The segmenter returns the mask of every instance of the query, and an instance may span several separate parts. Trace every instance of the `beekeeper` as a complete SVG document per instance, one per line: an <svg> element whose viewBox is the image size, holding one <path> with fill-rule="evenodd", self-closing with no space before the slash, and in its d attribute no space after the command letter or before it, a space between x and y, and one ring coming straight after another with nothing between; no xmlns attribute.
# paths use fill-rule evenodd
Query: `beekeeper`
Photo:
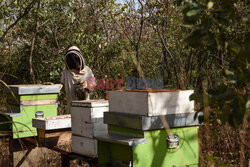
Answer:
<svg viewBox="0 0 250 167"><path fill-rule="evenodd" d="M90 77L94 77L92 70L87 66L86 67L85 61L81 52L79 48L75 46L73 46L69 48L64 57L64 62L66 66L66 67L63 71L61 77L61 84L63 84L66 93L67 103L66 110L66 114L70 114L70 105L71 101L76 100L89 100L90 98L87 80Z"/></svg>

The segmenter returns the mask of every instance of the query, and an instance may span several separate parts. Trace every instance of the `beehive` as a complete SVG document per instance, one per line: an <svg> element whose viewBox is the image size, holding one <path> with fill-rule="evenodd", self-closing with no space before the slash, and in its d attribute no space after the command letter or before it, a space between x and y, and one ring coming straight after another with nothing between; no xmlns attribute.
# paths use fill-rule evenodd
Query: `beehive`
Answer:
<svg viewBox="0 0 250 167"><path fill-rule="evenodd" d="M106 100L85 100L80 101L72 101L70 111L71 111L72 131L72 151L77 153L80 154L91 157L97 157L97 142L95 138L95 136L100 135L107 133L107 127L108 126L103 123L103 113L108 111L108 101Z"/></svg>
<svg viewBox="0 0 250 167"><path fill-rule="evenodd" d="M188 100L193 91L191 90L130 90L128 91L113 91L109 92L109 112L104 113L104 121L108 126L108 134L104 135L100 135L96 137L98 141L98 166L118 166L149 167L153 166L162 167L185 166L198 166L199 160L198 130L197 126L201 123L203 115L202 113L196 114L194 111L194 102Z"/></svg>
<svg viewBox="0 0 250 167"><path fill-rule="evenodd" d="M36 128L32 127L32 118L35 118L35 113L38 111L44 111L44 117L53 116L57 116L57 102L58 94L62 86L63 85L57 84L55 85L8 85L9 88L5 88L4 92L6 93L7 99L7 111L0 115L0 122L6 122L0 126L1 130L11 134L15 138L20 138L33 136L37 136Z"/></svg>

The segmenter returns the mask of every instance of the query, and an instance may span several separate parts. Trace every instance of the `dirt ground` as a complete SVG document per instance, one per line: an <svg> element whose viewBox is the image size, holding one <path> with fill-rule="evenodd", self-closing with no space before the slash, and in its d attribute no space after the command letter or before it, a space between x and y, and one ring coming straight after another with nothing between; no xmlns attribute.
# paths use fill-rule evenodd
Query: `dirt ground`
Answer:
<svg viewBox="0 0 250 167"><path fill-rule="evenodd" d="M46 148L44 147L34 147L30 152L26 151L26 149L31 147L25 143L21 143L23 144L23 150L17 151L14 152L14 166L29 167L27 166L34 167L56 167L61 166L61 158L60 153L54 151ZM9 138L7 137L0 137L0 167L5 167L10 165L11 164L9 150ZM66 142L66 143L61 140L59 140L58 147L59 148L66 151L71 151L71 143ZM72 160L69 164L73 167L87 167L90 166L86 163L82 162L78 160ZM70 136L63 136L64 140Z"/></svg>

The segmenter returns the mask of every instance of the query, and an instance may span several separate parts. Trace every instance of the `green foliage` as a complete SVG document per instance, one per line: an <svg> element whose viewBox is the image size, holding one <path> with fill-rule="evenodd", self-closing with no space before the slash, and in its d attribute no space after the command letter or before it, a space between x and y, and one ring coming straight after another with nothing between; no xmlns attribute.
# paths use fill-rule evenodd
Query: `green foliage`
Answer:
<svg viewBox="0 0 250 167"><path fill-rule="evenodd" d="M227 58L232 61L227 65L221 64L222 68L221 71L224 76L222 82L218 83L217 86L211 89L204 90L203 94L198 93L191 96L191 99L195 100L201 104L201 109L208 107L215 109L218 113L219 117L224 123L228 122L231 126L236 127L242 125L244 117L248 119L250 110L249 105L250 101L249 96L249 82L250 78L249 63L250 59L249 54L250 43L249 20L249 8L246 7L246 1L232 1L234 0L226 1L190 1L184 1L184 7L183 11L184 15L184 23L190 25L191 25L193 31L189 37L186 40L189 45L197 49L202 50L206 53L204 56L209 56L208 52L220 53L220 59ZM244 7L248 11L241 11Z"/></svg>
<svg viewBox="0 0 250 167"><path fill-rule="evenodd" d="M249 68L249 9L246 5L246 1L223 0L223 1L194 0L178 1L183 6L177 6L176 2L163 0L155 1L129 1L121 5L112 0L94 1L78 1L64 0L40 1L40 6L38 10L38 0L32 1L5 1L1 0L0 25L0 36L25 12L28 6L32 4L29 12L12 27L1 41L0 50L0 79L9 84L23 84L33 82L30 72L30 59L32 44L32 40L35 36L32 64L36 83L49 82L60 83L61 72L64 68L63 56L68 47L75 45L81 49L87 63L93 71L97 79L134 77L138 76L135 60L139 61L142 75L148 78L163 78L165 88L195 89L199 92L206 88L205 93L194 98L200 101L202 109L209 105L217 110L223 120L228 121L235 126L241 122L247 108L239 112L236 108L243 108L249 105L248 98ZM96 98L103 97L105 90L96 90L92 96ZM203 102L206 95L209 102ZM37 24L38 28L36 33Z"/></svg>

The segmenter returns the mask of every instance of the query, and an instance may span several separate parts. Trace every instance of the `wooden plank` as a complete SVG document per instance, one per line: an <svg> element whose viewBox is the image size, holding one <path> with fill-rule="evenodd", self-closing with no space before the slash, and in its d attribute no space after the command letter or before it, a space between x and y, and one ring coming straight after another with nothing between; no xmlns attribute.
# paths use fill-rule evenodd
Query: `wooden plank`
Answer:
<svg viewBox="0 0 250 167"><path fill-rule="evenodd" d="M128 128L136 129L144 131L150 130L163 129L165 128L162 119L167 122L170 128L193 126L195 126L200 125L202 120L203 120L203 113L198 113L196 117L196 113L173 114L169 115L161 116L156 116L148 117L136 114L117 113L115 112L105 112L104 115L104 123L106 124L118 126Z"/></svg>
<svg viewBox="0 0 250 167"><path fill-rule="evenodd" d="M32 121L32 126L38 128L38 129L51 130L60 129L71 128L71 115L61 115L52 117L37 118L33 118Z"/></svg>
<svg viewBox="0 0 250 167"><path fill-rule="evenodd" d="M85 156L92 157L96 157L98 156L97 151L97 141L96 139L92 139L84 137L73 135L72 136L72 152L74 152Z"/></svg>
<svg viewBox="0 0 250 167"><path fill-rule="evenodd" d="M108 100L102 99L98 99L100 100L85 100L73 101L71 102L71 106L78 107L86 107L90 108L99 107L108 107Z"/></svg>
<svg viewBox="0 0 250 167"><path fill-rule="evenodd" d="M165 91L167 92L162 91L158 92L154 91L153 92L141 91L109 91L109 111L115 112L126 113L137 114L147 116L154 116L171 114L182 113L189 113L194 112L194 101L189 101L189 97L193 92L193 90L185 90L181 91Z"/></svg>
<svg viewBox="0 0 250 167"><path fill-rule="evenodd" d="M57 103L57 99L43 100L29 100L23 101L17 102L19 101L7 99L7 103L13 105L21 105L25 106L40 105L46 105L55 104Z"/></svg>
<svg viewBox="0 0 250 167"><path fill-rule="evenodd" d="M8 85L8 86L14 94L20 95L37 94L44 94L55 93L59 93L62 86L61 84L49 85L37 85L33 84L35 85ZM10 93L10 90L6 87L5 86L4 92L6 93Z"/></svg>

